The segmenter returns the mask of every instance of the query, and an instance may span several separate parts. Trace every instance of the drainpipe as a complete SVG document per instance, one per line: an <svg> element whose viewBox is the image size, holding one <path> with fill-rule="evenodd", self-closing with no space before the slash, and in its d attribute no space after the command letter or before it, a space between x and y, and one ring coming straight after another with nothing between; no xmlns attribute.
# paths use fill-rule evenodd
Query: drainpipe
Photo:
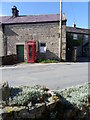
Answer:
<svg viewBox="0 0 90 120"><path fill-rule="evenodd" d="M61 63L62 59L62 0L60 0L60 16L59 29L59 35L60 33L59 40L59 60Z"/></svg>

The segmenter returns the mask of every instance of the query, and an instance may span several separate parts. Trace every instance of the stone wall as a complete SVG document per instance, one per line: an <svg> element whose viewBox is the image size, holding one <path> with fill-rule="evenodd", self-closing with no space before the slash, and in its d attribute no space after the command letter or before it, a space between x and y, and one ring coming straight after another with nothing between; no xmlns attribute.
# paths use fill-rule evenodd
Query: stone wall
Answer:
<svg viewBox="0 0 90 120"><path fill-rule="evenodd" d="M2 63L0 65L10 65L17 64L18 63L17 56L14 54L10 55L8 55L6 56L0 57L1 60L2 58Z"/></svg>
<svg viewBox="0 0 90 120"><path fill-rule="evenodd" d="M62 30L62 60L65 61L66 61L66 25L63 25Z"/></svg>
<svg viewBox="0 0 90 120"><path fill-rule="evenodd" d="M89 60L90 58L90 34L89 36L89 40L88 38L89 46L89 50L88 54Z"/></svg>
<svg viewBox="0 0 90 120"><path fill-rule="evenodd" d="M28 24L21 24L9 25L5 25L5 37L7 40L7 55L16 54L17 54L16 51L16 45L24 45L24 59L26 62L27 57L26 44L28 39L29 40L33 38L36 42L37 50L37 59L58 59L59 43L59 24L58 22L54 22L52 23L44 23ZM63 29L63 36L62 34L63 38L62 38L64 45L63 43L62 49L63 47L63 57L61 58L66 59L66 27L64 24ZM46 53L40 53L40 43L46 43Z"/></svg>
<svg viewBox="0 0 90 120"><path fill-rule="evenodd" d="M8 89L8 83L6 82L4 82L2 88L2 90L4 94L4 102L3 100L0 104L0 118L2 117L3 120L89 120L90 112L89 107L90 109L90 95L88 91L88 88L90 88L90 82L84 83L86 84L80 85L75 87L75 86L61 90L50 90L46 87L38 86L37 85L33 87L32 88L28 86L20 87L12 87ZM1 106L2 104L2 108ZM10 99L7 99L8 98ZM6 101L8 102L5 102Z"/></svg>
<svg viewBox="0 0 90 120"><path fill-rule="evenodd" d="M2 29L2 25L0 25L0 57L3 56L3 34Z"/></svg>
<svg viewBox="0 0 90 120"><path fill-rule="evenodd" d="M3 38L2 29L2 25L0 25L0 66L2 64L2 60L3 52Z"/></svg>

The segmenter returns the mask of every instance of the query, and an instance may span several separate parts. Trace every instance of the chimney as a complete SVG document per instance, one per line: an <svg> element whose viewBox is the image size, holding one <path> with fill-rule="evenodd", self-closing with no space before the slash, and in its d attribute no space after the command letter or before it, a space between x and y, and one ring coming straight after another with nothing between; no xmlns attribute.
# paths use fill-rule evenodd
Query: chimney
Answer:
<svg viewBox="0 0 90 120"><path fill-rule="evenodd" d="M14 17L18 17L18 15L19 11L18 11L16 6L13 6L12 9L12 16Z"/></svg>
<svg viewBox="0 0 90 120"><path fill-rule="evenodd" d="M73 27L76 28L75 20L73 23Z"/></svg>

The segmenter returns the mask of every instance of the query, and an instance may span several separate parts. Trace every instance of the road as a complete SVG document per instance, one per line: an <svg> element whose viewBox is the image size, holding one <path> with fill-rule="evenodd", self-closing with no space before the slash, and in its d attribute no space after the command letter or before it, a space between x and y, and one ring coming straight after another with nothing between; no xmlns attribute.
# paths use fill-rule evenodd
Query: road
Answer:
<svg viewBox="0 0 90 120"><path fill-rule="evenodd" d="M14 66L8 66L0 68L0 72L2 76L2 80L7 81L8 81L9 85L12 86L31 85L29 86L40 85L46 86L51 89L60 89L73 86L75 85L79 85L84 83L88 81L88 63L58 63L56 64L22 64Z"/></svg>

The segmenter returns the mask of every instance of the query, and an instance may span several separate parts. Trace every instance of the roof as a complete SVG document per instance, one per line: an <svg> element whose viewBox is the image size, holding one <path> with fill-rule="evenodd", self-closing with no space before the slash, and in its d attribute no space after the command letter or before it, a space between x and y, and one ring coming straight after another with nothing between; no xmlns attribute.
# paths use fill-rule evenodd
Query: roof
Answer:
<svg viewBox="0 0 90 120"><path fill-rule="evenodd" d="M11 24L24 23L31 23L44 22L52 22L56 21L54 22L59 21L60 17L60 14L48 14L46 15L37 15L23 16L14 17L10 16L4 16L0 17L0 20L1 24ZM63 14L62 17L63 15L62 20L65 21L66 21L66 18L64 12Z"/></svg>
<svg viewBox="0 0 90 120"><path fill-rule="evenodd" d="M66 30L69 34L70 33L83 34L88 35L89 34L90 36L90 29L81 28L73 27L68 27L67 25Z"/></svg>

